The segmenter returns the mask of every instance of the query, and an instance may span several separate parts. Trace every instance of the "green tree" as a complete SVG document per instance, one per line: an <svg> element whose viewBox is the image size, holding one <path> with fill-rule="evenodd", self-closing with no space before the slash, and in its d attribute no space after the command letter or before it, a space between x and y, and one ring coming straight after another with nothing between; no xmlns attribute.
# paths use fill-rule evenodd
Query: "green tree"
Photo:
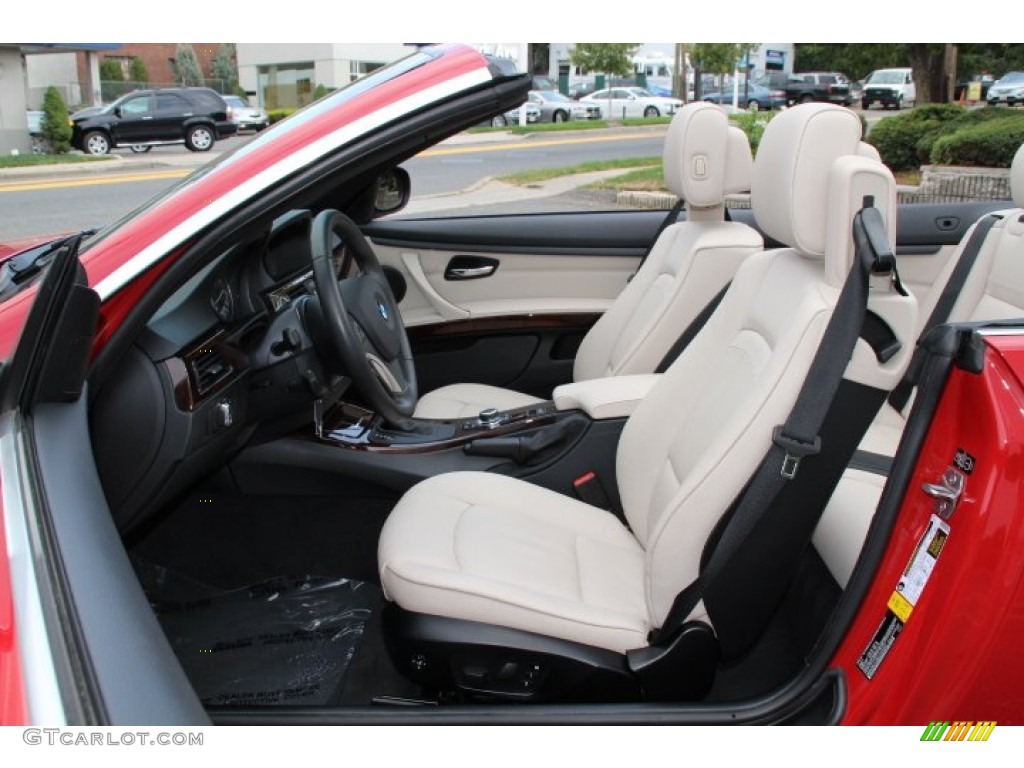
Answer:
<svg viewBox="0 0 1024 768"><path fill-rule="evenodd" d="M221 93L234 92L238 85L238 76L235 44L227 43L219 47L212 65L212 71L213 77L221 81Z"/></svg>
<svg viewBox="0 0 1024 768"><path fill-rule="evenodd" d="M733 72L738 62L759 46L751 43L697 43L689 45L689 54L690 60L695 70L695 98L700 99L702 94L701 87L701 75L705 73L715 75L722 75Z"/></svg>
<svg viewBox="0 0 1024 768"><path fill-rule="evenodd" d="M130 72L130 80L138 86L143 86L148 85L149 79L148 70L143 60L138 57L134 57L131 63Z"/></svg>
<svg viewBox="0 0 1024 768"><path fill-rule="evenodd" d="M101 98L105 102L115 100L127 92L128 88L125 82L124 73L121 61L117 59L104 59L100 63L99 67Z"/></svg>
<svg viewBox="0 0 1024 768"><path fill-rule="evenodd" d="M632 56L639 48L641 44L633 43L576 43L569 54L572 63L591 72L602 73L611 76L627 76L633 72Z"/></svg>
<svg viewBox="0 0 1024 768"><path fill-rule="evenodd" d="M62 154L69 152L72 133L67 106L57 87L49 86L45 92L41 127L43 135L49 142L52 152Z"/></svg>
<svg viewBox="0 0 1024 768"><path fill-rule="evenodd" d="M192 46L186 43L180 43L176 45L174 64L174 69L178 83L183 86L199 86L203 84L203 75L198 58Z"/></svg>

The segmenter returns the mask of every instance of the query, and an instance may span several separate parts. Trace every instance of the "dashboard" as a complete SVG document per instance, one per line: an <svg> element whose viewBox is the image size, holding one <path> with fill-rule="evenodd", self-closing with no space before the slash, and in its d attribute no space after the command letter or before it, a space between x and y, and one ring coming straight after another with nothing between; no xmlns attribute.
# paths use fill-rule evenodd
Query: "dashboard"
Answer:
<svg viewBox="0 0 1024 768"><path fill-rule="evenodd" d="M296 209L276 219L266 232L230 246L173 292L156 311L119 369L93 401L92 423L97 463L118 526L129 529L195 480L263 432L277 436L311 422L313 399L329 385L331 378L314 347L306 316L316 294L311 265L310 232L312 213ZM335 274L349 276L357 267L340 241L335 243Z"/></svg>

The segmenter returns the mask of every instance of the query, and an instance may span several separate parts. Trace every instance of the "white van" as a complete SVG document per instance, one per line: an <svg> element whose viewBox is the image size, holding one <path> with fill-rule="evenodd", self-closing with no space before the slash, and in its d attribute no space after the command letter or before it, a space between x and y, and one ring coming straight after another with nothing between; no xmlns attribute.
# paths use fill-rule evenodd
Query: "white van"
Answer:
<svg viewBox="0 0 1024 768"><path fill-rule="evenodd" d="M916 92L911 69L907 68L878 69L869 75L865 82L861 100L862 109L867 110L874 102L880 102L887 110L891 105L900 110L903 106L913 106L916 102Z"/></svg>

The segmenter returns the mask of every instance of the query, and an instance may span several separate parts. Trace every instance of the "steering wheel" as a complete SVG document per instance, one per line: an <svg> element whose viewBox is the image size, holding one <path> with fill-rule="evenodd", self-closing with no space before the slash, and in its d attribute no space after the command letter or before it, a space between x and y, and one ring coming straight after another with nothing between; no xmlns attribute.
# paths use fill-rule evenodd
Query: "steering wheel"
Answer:
<svg viewBox="0 0 1024 768"><path fill-rule="evenodd" d="M414 363L405 327L382 268L372 248L355 223L337 210L327 209L316 216L311 228L311 244L313 275L327 336L350 377L371 406L390 424L398 426L412 416L418 398ZM349 251L361 271L360 276L339 281L334 262L335 234Z"/></svg>

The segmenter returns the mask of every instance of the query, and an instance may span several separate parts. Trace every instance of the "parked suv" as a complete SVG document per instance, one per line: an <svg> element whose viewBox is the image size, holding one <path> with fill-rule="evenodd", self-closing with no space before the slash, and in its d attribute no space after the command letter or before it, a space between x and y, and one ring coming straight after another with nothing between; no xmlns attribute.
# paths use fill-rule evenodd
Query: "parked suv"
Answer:
<svg viewBox="0 0 1024 768"><path fill-rule="evenodd" d="M850 91L850 82L846 75L840 72L808 72L806 73L796 73L790 76L785 86L786 101L790 105L815 101L835 103L844 106L850 106L852 102Z"/></svg>
<svg viewBox="0 0 1024 768"><path fill-rule="evenodd" d="M237 132L237 125L232 121L230 109L221 96L209 88L167 88L163 89L132 91L97 113L72 118L73 127L72 146L89 154L102 155L119 146L144 147L167 144L182 143L191 151L208 151L218 139L233 135Z"/></svg>

